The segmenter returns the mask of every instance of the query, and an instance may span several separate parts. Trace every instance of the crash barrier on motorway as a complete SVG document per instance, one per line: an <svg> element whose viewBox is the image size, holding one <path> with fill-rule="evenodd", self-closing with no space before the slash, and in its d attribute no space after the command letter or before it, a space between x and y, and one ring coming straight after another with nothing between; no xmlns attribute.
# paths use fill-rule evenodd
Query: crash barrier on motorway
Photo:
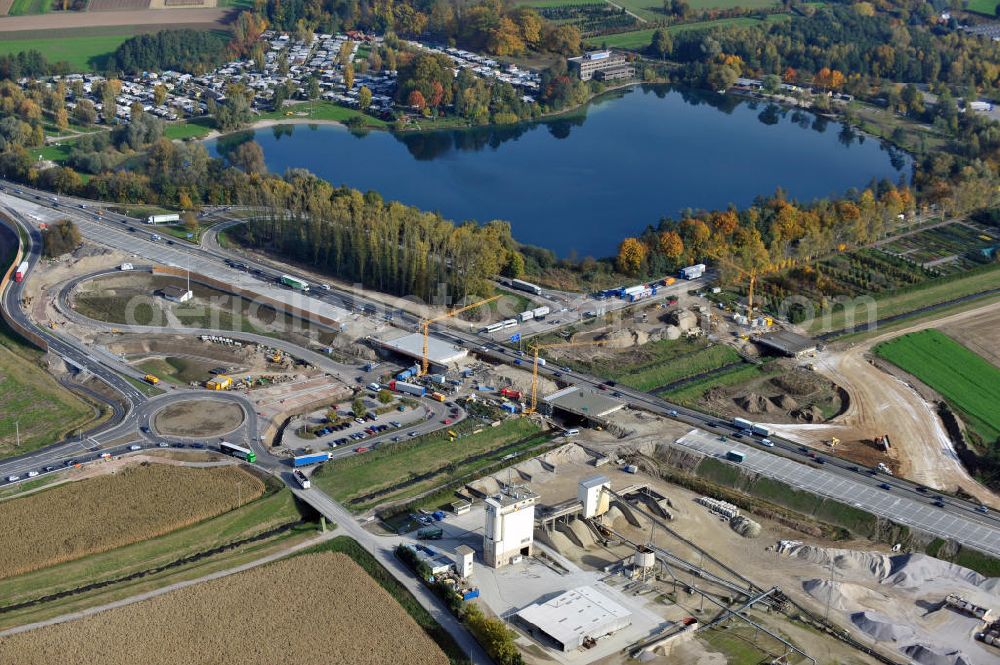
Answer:
<svg viewBox="0 0 1000 665"><path fill-rule="evenodd" d="M0 213L0 221L9 232L13 233L17 241L17 250L12 265L6 268L0 281L0 298L6 292L14 270L24 258L24 249L21 242L20 227L16 222L4 213ZM0 303L0 314L8 325L18 334L44 351L48 352L48 344L45 338L32 329L24 326L18 321Z"/></svg>
<svg viewBox="0 0 1000 665"><path fill-rule="evenodd" d="M271 298L239 287L229 283L225 283L200 274L191 273L192 280L218 290L236 295L253 302L259 302L281 313L286 313L307 321L336 330L339 330L340 323L336 320ZM180 268L167 266L154 266L153 275L169 275L187 279L188 271Z"/></svg>

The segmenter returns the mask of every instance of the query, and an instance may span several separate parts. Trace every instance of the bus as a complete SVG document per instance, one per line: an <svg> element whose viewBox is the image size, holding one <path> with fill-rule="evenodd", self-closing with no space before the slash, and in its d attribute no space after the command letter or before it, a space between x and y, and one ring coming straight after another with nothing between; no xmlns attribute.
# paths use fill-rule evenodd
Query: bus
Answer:
<svg viewBox="0 0 1000 665"><path fill-rule="evenodd" d="M309 285L304 281L289 275L283 275L279 278L279 282L293 289L305 292L309 291Z"/></svg>
<svg viewBox="0 0 1000 665"><path fill-rule="evenodd" d="M221 452L244 460L250 463L255 463L256 459L256 455L252 450L223 441L220 445Z"/></svg>

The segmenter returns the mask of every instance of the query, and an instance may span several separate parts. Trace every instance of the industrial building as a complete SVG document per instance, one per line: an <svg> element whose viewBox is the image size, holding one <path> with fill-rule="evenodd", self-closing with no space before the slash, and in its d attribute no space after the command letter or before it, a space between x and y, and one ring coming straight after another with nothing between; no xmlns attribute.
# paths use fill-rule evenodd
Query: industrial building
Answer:
<svg viewBox="0 0 1000 665"><path fill-rule="evenodd" d="M573 415L594 420L602 419L623 408L626 403L593 390L584 390L576 386L571 386L544 397L543 401L549 405L553 410L561 410Z"/></svg>
<svg viewBox="0 0 1000 665"><path fill-rule="evenodd" d="M565 652L580 648L587 642L606 636L631 625L631 612L589 586L582 586L566 592L544 603L531 605L519 611L516 616L536 638L545 637L555 642L557 648Z"/></svg>
<svg viewBox="0 0 1000 665"><path fill-rule="evenodd" d="M632 78L635 74L634 69L623 54L613 52L609 50L589 52L577 57L567 59L567 63L571 71L575 71L583 82L594 78L601 80L610 80L624 78Z"/></svg>
<svg viewBox="0 0 1000 665"><path fill-rule="evenodd" d="M582 507L582 517L589 519L602 515L608 511L610 500L610 492L611 482L606 476L598 475L582 480L578 485L578 499Z"/></svg>
<svg viewBox="0 0 1000 665"><path fill-rule="evenodd" d="M781 354L789 357L800 358L814 354L818 348L815 341L807 337L787 331L777 331L769 334L754 337L753 341Z"/></svg>
<svg viewBox="0 0 1000 665"><path fill-rule="evenodd" d="M532 555L535 505L538 495L525 489L516 487L507 487L506 492L485 498L485 529L483 551L483 560L487 566L498 568L519 561L521 557Z"/></svg>
<svg viewBox="0 0 1000 665"><path fill-rule="evenodd" d="M428 359L431 365L438 367L448 367L464 359L468 354L467 350L430 334L428 338ZM383 340L375 340L381 347L394 353L418 360L423 359L424 339L422 333L411 333L393 339Z"/></svg>

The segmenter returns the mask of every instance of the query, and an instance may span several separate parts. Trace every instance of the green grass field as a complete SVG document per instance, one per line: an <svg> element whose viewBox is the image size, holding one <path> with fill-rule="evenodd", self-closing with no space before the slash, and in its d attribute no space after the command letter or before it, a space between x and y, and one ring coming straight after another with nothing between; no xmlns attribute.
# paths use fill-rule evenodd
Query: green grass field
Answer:
<svg viewBox="0 0 1000 665"><path fill-rule="evenodd" d="M167 124L164 130L164 135L168 138L173 140L196 139L202 138L210 133L212 129L213 121L207 118L196 118L190 120L175 122Z"/></svg>
<svg viewBox="0 0 1000 665"><path fill-rule="evenodd" d="M650 28L641 30L611 35L598 36L585 40L585 45L589 47L600 47L604 44L608 47L639 50L647 47L650 43L656 29ZM745 26L750 26L773 21L790 20L788 15L779 14L770 16L764 21L758 19L746 17L728 18L716 20L675 25L666 28L669 33L674 34L686 31Z"/></svg>
<svg viewBox="0 0 1000 665"><path fill-rule="evenodd" d="M992 17L996 16L996 11L998 4L997 0L969 0L967 8L969 11L974 12Z"/></svg>
<svg viewBox="0 0 1000 665"><path fill-rule="evenodd" d="M940 394L961 413L967 425L978 433L985 442L995 442L1000 435L1000 370L970 350L938 331L930 329L909 334L879 345L875 349L875 353L918 378Z"/></svg>
<svg viewBox="0 0 1000 665"><path fill-rule="evenodd" d="M35 15L49 12L52 8L52 0L14 0L7 15L14 16Z"/></svg>
<svg viewBox="0 0 1000 665"><path fill-rule="evenodd" d="M57 382L43 367L43 357L41 352L23 343L5 324L0 327L0 457L22 454L57 441L66 435L92 421L95 416L95 409ZM17 428L20 432L20 446L17 445Z"/></svg>
<svg viewBox="0 0 1000 665"><path fill-rule="evenodd" d="M280 111L274 111L260 115L258 119L267 120L290 120L301 121L305 119L333 121L344 123L354 118L361 118L367 128L387 128L389 123L365 114L358 111L323 101L312 101L286 107Z"/></svg>
<svg viewBox="0 0 1000 665"><path fill-rule="evenodd" d="M109 57L122 42L129 38L132 34L117 34L119 35L71 36L55 38L9 39L0 40L0 54L7 54L30 50L38 50L51 62L67 61L74 72L101 71Z"/></svg>
<svg viewBox="0 0 1000 665"><path fill-rule="evenodd" d="M689 406L693 406L697 404L706 391L714 387L730 386L749 382L757 379L776 375L779 371L766 364L760 365L742 364L716 375L686 384L668 392L661 394L664 398L677 403Z"/></svg>
<svg viewBox="0 0 1000 665"><path fill-rule="evenodd" d="M772 0L692 0L689 4L696 13L704 10L741 8L754 10L774 7L780 4ZM663 4L654 0L614 0L614 3L624 7L640 17L649 21L655 21L666 17L662 9ZM568 2L564 4L579 4Z"/></svg>
<svg viewBox="0 0 1000 665"><path fill-rule="evenodd" d="M290 490L283 488L228 513L156 538L0 581L0 597L4 606L20 603L104 580L117 579L136 572L149 570L219 546L248 538L280 525L302 519ZM303 527L194 562L151 575L0 615L0 629L23 624L129 596L185 579L189 579L264 556L274 548L311 535L315 527Z"/></svg>
<svg viewBox="0 0 1000 665"><path fill-rule="evenodd" d="M440 431L417 438L411 441L385 446L379 450L341 459L324 464L312 477L314 483L338 501L345 502L381 489L388 489L384 495L349 506L353 510L361 510L384 502L407 499L488 465L496 460L487 453L503 449L497 456L511 452L510 447L517 442L525 443L518 450L539 446L547 440L536 425L525 419L507 420L497 427L490 427L484 423L470 419L451 429L459 433L468 432L452 443L445 431ZM416 480L402 488L394 488L396 484ZM474 461L467 458L479 455L485 456ZM482 431L471 433L473 427Z"/></svg>

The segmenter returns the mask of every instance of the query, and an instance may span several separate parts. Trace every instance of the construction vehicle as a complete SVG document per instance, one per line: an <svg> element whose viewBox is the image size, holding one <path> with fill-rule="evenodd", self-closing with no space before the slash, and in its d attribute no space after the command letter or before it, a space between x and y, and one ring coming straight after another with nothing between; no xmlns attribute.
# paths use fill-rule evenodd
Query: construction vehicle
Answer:
<svg viewBox="0 0 1000 665"><path fill-rule="evenodd" d="M531 391L531 398L529 407L524 410L525 415L536 412L537 402L538 367L544 364L544 359L539 359L539 351L543 349L576 347L583 346L603 346L608 342L601 340L591 340L582 342L567 342L533 346L534 356Z"/></svg>
<svg viewBox="0 0 1000 665"><path fill-rule="evenodd" d="M151 385L155 385L159 383L159 378L151 374L147 374L144 376L144 380Z"/></svg>
<svg viewBox="0 0 1000 665"><path fill-rule="evenodd" d="M283 359L282 353L279 351L275 351L270 357L271 362L276 363L281 363Z"/></svg>
<svg viewBox="0 0 1000 665"><path fill-rule="evenodd" d="M836 448L836 446L840 444L840 439L836 437L833 437L829 440L828 445L832 448Z"/></svg>
<svg viewBox="0 0 1000 665"><path fill-rule="evenodd" d="M453 317L461 313L502 298L498 295L481 301L452 310L443 315L430 319L425 320L422 324L423 332L423 350L420 376L427 375L429 368L429 360L428 356L429 352L429 328L431 324Z"/></svg>

